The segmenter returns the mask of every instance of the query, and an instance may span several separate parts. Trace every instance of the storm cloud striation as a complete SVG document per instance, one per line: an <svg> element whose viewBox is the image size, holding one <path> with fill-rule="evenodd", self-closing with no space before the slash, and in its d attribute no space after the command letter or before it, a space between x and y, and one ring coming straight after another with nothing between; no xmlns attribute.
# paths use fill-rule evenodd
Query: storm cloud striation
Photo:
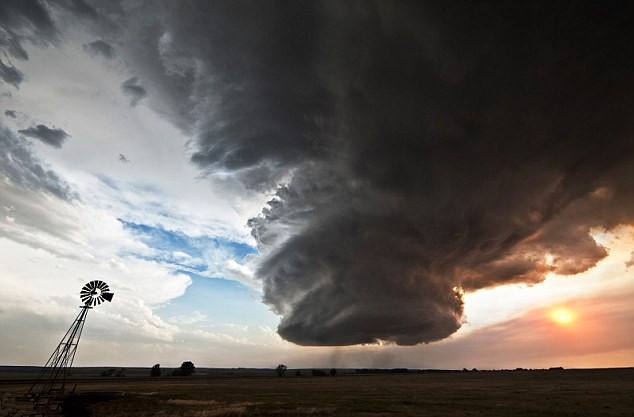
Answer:
<svg viewBox="0 0 634 417"><path fill-rule="evenodd" d="M231 176L248 189L275 193L267 207L248 222L261 253L256 275L263 281L264 301L282 317L278 331L286 340L305 345L344 345L385 341L406 345L441 340L459 329L462 318L462 292L511 283L540 283L548 272L571 275L586 271L607 255L589 232L634 221L634 95L631 8L627 3L569 2L548 3L400 2L200 2L154 7L156 16L141 15L129 6L128 51L120 51L154 94L147 102L195 138L191 161L211 175ZM136 100L146 96L132 80L126 93ZM135 50L134 36L145 42Z"/></svg>

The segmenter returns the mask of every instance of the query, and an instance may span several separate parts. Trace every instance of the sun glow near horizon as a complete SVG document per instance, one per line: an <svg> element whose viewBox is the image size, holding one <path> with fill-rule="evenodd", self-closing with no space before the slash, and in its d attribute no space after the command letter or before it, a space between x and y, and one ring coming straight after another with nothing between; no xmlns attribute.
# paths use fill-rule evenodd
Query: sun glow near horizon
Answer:
<svg viewBox="0 0 634 417"><path fill-rule="evenodd" d="M559 325L568 326L574 324L577 320L577 314L572 310L566 307L558 307L550 311L549 316L552 321Z"/></svg>

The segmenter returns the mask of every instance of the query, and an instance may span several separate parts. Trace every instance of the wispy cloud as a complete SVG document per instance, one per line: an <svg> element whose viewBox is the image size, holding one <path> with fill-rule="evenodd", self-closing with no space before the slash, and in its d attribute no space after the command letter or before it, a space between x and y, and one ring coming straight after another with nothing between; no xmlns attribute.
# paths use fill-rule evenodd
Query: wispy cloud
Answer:
<svg viewBox="0 0 634 417"><path fill-rule="evenodd" d="M211 236L189 236L182 232L170 230L159 227L135 223L119 219L122 225L152 250L152 254L131 254L145 259L149 259L170 265L177 270L192 272L200 275L217 278L234 279L251 286L255 285L248 267L243 264L258 253L256 249L244 243L228 240L224 238Z"/></svg>
<svg viewBox="0 0 634 417"><path fill-rule="evenodd" d="M190 314L180 315L170 317L169 322L180 325L188 325L202 322L206 320L207 316L199 311L195 311Z"/></svg>

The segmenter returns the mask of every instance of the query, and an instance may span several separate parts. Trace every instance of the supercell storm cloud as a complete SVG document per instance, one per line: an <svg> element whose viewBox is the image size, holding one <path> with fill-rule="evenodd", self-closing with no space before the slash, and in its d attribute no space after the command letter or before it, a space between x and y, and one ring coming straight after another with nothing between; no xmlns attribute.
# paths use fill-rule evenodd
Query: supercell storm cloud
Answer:
<svg viewBox="0 0 634 417"><path fill-rule="evenodd" d="M628 3L610 2L511 2L187 2L129 5L96 9L96 39L106 39L135 71L137 96L193 137L191 161L207 175L233 176L247 191L275 193L265 208L248 222L261 252L255 276L263 282L263 300L282 318L277 332L284 338L300 345L348 345L384 341L407 345L441 340L462 326L463 292L512 283L540 283L549 272L570 276L587 270L608 254L589 233L634 222L634 97L631 11ZM54 29L34 26L23 38Z"/></svg>
<svg viewBox="0 0 634 417"><path fill-rule="evenodd" d="M172 87L162 96L183 125L192 117L197 137L192 161L206 171L232 173L248 188L260 190L278 187L273 200L249 224L262 252L256 275L263 281L264 301L283 317L278 332L287 340L304 345L343 345L389 341L405 345L439 340L452 334L461 326L462 306L461 292L510 283L538 283L549 272L574 275L594 266L607 252L590 237L591 228L608 228L632 220L634 205L627 190L632 188L633 116L631 28L618 5L508 4L363 2L359 3L242 3L228 2L167 7L160 28L152 27L162 68L152 72L171 78Z"/></svg>

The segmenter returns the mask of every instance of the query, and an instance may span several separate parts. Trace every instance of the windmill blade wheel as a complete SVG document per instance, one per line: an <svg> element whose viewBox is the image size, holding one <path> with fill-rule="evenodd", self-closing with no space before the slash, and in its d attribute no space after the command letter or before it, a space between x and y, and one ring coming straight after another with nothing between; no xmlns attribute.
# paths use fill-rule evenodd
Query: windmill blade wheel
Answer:
<svg viewBox="0 0 634 417"><path fill-rule="evenodd" d="M111 302L114 294L110 291L109 287L105 282L98 280L94 280L89 282L81 288L80 297L85 306L92 307L101 304L105 300Z"/></svg>

